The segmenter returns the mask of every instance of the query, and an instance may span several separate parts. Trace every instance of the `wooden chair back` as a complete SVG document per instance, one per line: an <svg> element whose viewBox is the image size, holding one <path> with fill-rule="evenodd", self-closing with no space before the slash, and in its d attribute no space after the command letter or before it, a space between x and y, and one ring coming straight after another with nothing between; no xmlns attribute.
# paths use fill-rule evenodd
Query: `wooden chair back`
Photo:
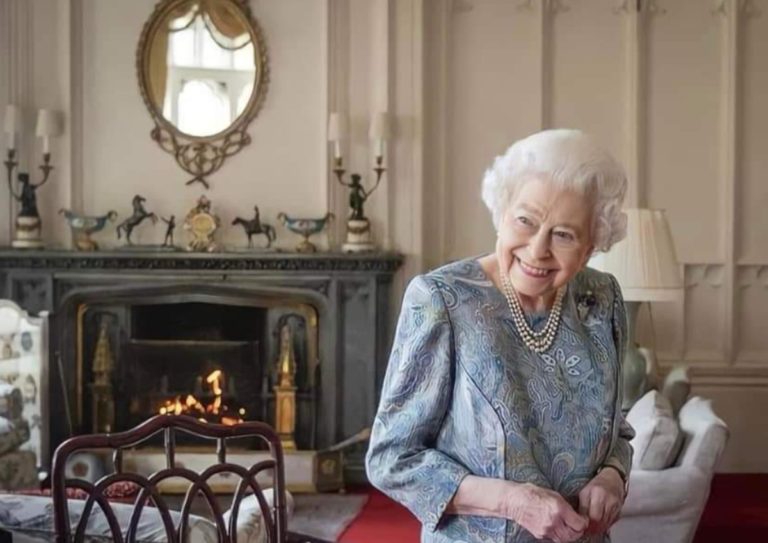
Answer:
<svg viewBox="0 0 768 543"><path fill-rule="evenodd" d="M284 543L287 537L286 503L283 453L279 437L269 425L259 422L245 422L233 426L205 423L188 416L156 415L131 430L119 433L84 435L71 438L60 445L54 453L52 475L52 489L56 543L84 542L86 527L95 505L99 506L108 522L112 540L118 543L132 543L136 541L138 524L144 507L150 502L158 511L169 543L185 542L192 501L201 494L211 510L220 543L235 543L237 520L242 500L250 489L258 501L270 543ZM176 435L180 432L215 441L218 462L200 473L176 465ZM67 459L79 451L91 451L95 449L112 449L115 472L104 476L94 483L80 479L67 478L65 472ZM123 456L125 451L163 433L166 467L148 476L123 471ZM269 447L270 457L255 464L249 468L227 462L227 439L253 437L262 439ZM107 488L117 481L130 481L139 486L128 526L124 534L113 509L105 494ZM178 523L174 525L166 499L159 491L158 485L168 478L183 478L190 482L181 507ZM224 522L221 507L209 483L211 476L227 473L238 478L232 501L229 523ZM67 491L68 487L81 489L88 494L77 526L70 526ZM264 472L271 472L273 484L273 506L268 504L257 476Z"/></svg>

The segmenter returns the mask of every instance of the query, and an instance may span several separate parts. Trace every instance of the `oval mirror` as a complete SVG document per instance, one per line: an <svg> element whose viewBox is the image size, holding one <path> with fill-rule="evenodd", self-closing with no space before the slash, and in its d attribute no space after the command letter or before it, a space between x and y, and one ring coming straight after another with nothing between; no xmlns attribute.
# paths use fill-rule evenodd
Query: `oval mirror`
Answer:
<svg viewBox="0 0 768 543"><path fill-rule="evenodd" d="M267 79L267 55L263 36L246 0L162 0L144 27L137 52L137 65L142 96L156 124L151 135L162 147L174 155L179 165L194 176L188 183L200 182L208 186L205 177L218 169L227 157L237 152L251 141L246 129L257 114L266 93Z"/></svg>

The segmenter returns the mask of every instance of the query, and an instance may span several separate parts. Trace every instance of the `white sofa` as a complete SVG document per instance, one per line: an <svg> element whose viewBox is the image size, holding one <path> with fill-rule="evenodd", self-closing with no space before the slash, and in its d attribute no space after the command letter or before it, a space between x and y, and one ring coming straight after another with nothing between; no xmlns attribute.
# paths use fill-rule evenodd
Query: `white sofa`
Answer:
<svg viewBox="0 0 768 543"><path fill-rule="evenodd" d="M727 425L713 413L710 401L697 397L692 397L680 409L678 419L683 438L682 448L671 466L660 470L633 469L630 476L629 492L620 519L611 530L612 543L688 543L692 541L710 492L711 480L728 438Z"/></svg>

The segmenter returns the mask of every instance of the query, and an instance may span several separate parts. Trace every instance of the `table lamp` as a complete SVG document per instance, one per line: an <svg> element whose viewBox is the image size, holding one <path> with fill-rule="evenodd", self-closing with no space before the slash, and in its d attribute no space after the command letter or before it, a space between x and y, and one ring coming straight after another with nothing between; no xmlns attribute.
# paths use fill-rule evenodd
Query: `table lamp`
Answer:
<svg viewBox="0 0 768 543"><path fill-rule="evenodd" d="M590 262L590 267L613 274L618 281L624 298L627 315L628 338L624 362L623 393L622 409L626 411L646 392L647 382L646 361L635 340L635 331L638 312L642 302L668 302L678 300L682 293L683 283L673 241L665 214L662 210L644 209L625 209L628 220L626 238L613 246L609 252L596 254Z"/></svg>

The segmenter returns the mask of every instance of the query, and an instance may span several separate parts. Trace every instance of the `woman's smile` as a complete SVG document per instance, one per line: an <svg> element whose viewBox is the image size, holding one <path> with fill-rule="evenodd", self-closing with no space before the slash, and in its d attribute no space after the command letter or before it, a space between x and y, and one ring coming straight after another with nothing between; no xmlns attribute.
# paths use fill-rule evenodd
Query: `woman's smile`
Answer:
<svg viewBox="0 0 768 543"><path fill-rule="evenodd" d="M531 277L538 278L544 278L550 275L550 274L556 270L551 269L539 268L528 264L523 261L519 257L515 256L515 260L517 261L520 266L521 270L527 275Z"/></svg>

